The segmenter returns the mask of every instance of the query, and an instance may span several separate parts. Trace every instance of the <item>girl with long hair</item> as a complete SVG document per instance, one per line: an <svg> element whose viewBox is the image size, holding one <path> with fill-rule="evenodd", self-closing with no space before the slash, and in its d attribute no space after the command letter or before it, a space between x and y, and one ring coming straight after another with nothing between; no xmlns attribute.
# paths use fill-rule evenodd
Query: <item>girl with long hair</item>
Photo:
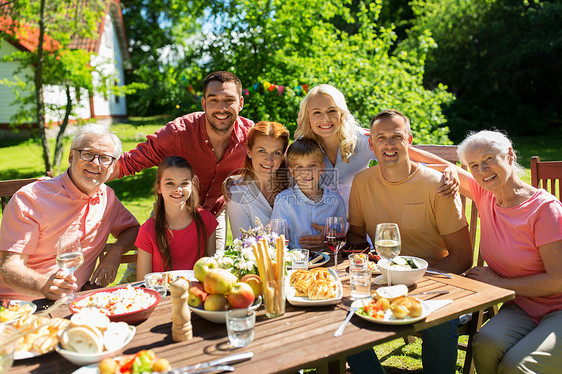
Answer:
<svg viewBox="0 0 562 374"><path fill-rule="evenodd" d="M137 264L137 279L142 280L147 273L174 270L191 270L198 259L204 256L211 256L216 252L215 237L215 230L218 224L214 216L209 212L199 208L198 179L194 174L192 166L183 157L173 156L165 159L159 165L154 188L156 200L152 215L141 227L135 245L139 248Z"/></svg>
<svg viewBox="0 0 562 374"><path fill-rule="evenodd" d="M245 230L256 225L256 216L264 226L269 223L273 205L275 198L279 192L288 187L288 174L285 166L284 155L288 146L290 133L282 124L275 122L261 121L251 128L248 135L247 153L244 166L239 175L228 177L224 185L225 195L229 201L227 205L227 210L233 237L238 237L241 233L240 228Z"/></svg>

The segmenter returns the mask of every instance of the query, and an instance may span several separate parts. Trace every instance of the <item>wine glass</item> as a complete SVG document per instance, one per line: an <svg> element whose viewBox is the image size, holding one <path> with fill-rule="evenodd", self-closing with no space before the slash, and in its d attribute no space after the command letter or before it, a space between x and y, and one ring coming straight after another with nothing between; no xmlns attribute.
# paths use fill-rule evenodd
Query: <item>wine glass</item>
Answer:
<svg viewBox="0 0 562 374"><path fill-rule="evenodd" d="M338 269L338 252L344 244L346 240L346 235L344 222L342 217L328 217L326 220L324 235L324 243L334 252L335 266L336 275L341 276L340 272Z"/></svg>
<svg viewBox="0 0 562 374"><path fill-rule="evenodd" d="M381 223L376 226L375 243L376 249L380 257L387 260L387 285L391 287L391 275L390 271L391 265L391 261L400 253L401 247L401 240L398 225L394 223Z"/></svg>
<svg viewBox="0 0 562 374"><path fill-rule="evenodd" d="M270 221L271 233L275 233L279 236L284 235L285 239L285 247L288 248L289 243L288 226L287 221L284 219L273 219Z"/></svg>
<svg viewBox="0 0 562 374"><path fill-rule="evenodd" d="M80 239L75 236L69 235L62 235L58 242L57 255L56 260L59 267L63 270L71 274L83 263L84 257L80 243ZM63 302L71 302L74 298L73 290L63 298Z"/></svg>

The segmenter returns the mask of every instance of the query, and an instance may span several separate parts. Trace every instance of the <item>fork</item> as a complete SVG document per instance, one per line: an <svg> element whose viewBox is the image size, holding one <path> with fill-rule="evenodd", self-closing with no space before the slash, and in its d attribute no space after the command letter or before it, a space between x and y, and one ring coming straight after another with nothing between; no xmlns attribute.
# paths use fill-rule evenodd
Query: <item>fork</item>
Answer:
<svg viewBox="0 0 562 374"><path fill-rule="evenodd" d="M334 337L338 337L342 335L345 328L348 322L349 322L353 315L359 308L358 306L352 307L354 306L352 306L346 318L338 328L334 334Z"/></svg>

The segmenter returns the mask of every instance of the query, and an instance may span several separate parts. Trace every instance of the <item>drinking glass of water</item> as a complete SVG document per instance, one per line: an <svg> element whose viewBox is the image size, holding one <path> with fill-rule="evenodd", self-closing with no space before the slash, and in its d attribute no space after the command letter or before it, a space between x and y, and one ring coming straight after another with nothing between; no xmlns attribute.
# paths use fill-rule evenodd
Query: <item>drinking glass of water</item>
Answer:
<svg viewBox="0 0 562 374"><path fill-rule="evenodd" d="M83 263L84 257L79 238L75 235L67 235L60 236L58 243L56 260L59 267L63 270L71 274L73 274L78 267ZM63 302L71 302L74 298L73 290L63 298Z"/></svg>
<svg viewBox="0 0 562 374"><path fill-rule="evenodd" d="M398 225L394 223L381 223L376 226L375 243L376 250L380 257L386 259L388 264L386 277L388 286L391 286L391 274L390 269L392 260L400 253L401 247L401 240Z"/></svg>
<svg viewBox="0 0 562 374"><path fill-rule="evenodd" d="M254 340L255 313L253 310L245 309L231 309L226 312L226 324L229 341L233 347L244 347L249 345Z"/></svg>
<svg viewBox="0 0 562 374"><path fill-rule="evenodd" d="M367 254L360 253L349 256L350 261L349 261L351 293L351 297L355 299L370 297L371 275L371 271L369 268L369 259Z"/></svg>

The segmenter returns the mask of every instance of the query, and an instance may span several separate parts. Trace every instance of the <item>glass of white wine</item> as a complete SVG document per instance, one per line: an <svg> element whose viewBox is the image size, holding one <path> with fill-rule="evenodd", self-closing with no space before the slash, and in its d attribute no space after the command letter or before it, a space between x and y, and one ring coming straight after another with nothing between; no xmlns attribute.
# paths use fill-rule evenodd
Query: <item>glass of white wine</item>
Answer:
<svg viewBox="0 0 562 374"><path fill-rule="evenodd" d="M394 223L381 223L376 226L375 243L376 250L379 256L387 260L387 272L386 277L388 286L391 286L391 276L390 269L392 260L400 253L401 247L401 240L398 225Z"/></svg>
<svg viewBox="0 0 562 374"><path fill-rule="evenodd" d="M57 255L56 260L59 267L63 270L71 274L83 263L84 257L79 238L73 235L62 235L58 242ZM66 295L63 299L64 302L71 302L75 297L72 290L70 293Z"/></svg>

